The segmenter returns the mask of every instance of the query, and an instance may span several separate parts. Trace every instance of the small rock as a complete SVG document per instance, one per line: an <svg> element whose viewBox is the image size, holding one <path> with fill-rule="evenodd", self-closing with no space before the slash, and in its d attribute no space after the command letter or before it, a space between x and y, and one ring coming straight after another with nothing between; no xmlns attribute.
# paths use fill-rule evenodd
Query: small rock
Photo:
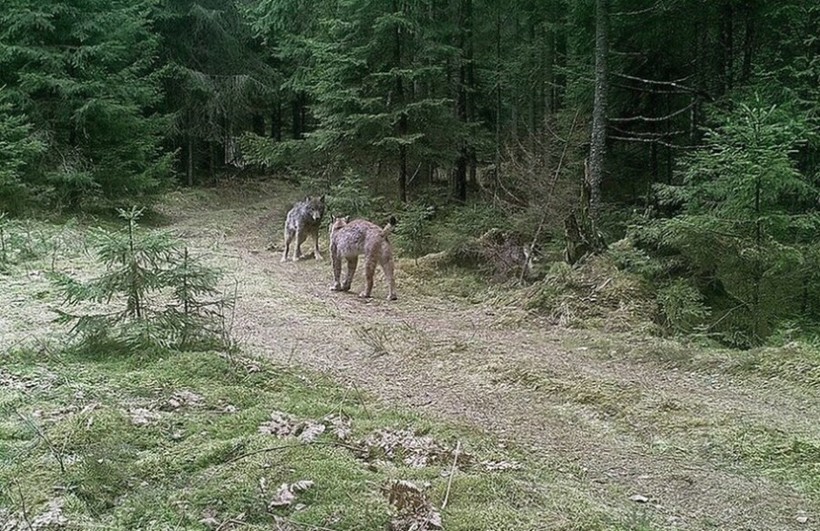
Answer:
<svg viewBox="0 0 820 531"><path fill-rule="evenodd" d="M629 499L634 502L639 503L645 503L649 501L649 499L643 495L637 494L632 496Z"/></svg>
<svg viewBox="0 0 820 531"><path fill-rule="evenodd" d="M797 522L801 524L805 524L808 522L809 518L806 516L798 516L796 519Z"/></svg>

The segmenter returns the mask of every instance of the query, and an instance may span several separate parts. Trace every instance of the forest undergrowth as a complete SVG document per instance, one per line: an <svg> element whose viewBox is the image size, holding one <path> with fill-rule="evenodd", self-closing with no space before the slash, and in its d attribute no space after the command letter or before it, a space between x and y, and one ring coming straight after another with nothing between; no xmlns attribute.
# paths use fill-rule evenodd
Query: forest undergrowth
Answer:
<svg viewBox="0 0 820 531"><path fill-rule="evenodd" d="M798 341L741 351L653 334L655 323L633 328L630 309L612 301L622 292L639 304L640 287L615 276L614 266L600 264L595 275L551 268L549 274L596 298L600 320L584 313L582 297L555 296L533 286L492 281L479 271L407 257L398 259L398 302L383 301L383 279L377 275L374 300L330 292L330 270L327 261L278 262L283 213L300 192L291 185L273 181L240 189L172 193L143 224L146 231L165 230L184 242L192 257L223 273L217 289L236 298L227 326L231 342L203 350L162 345L123 348L121 342L69 343L65 325L54 322L64 294L51 277L55 271L89 282L105 271L95 258L88 220L61 225L34 221L6 228L7 260L1 280L3 349L0 437L1 529L269 529L413 529L599 529L810 529L820 514L819 460L820 362L812 345ZM527 308L535 295L553 306L552 314ZM122 221L105 222L113 231Z"/></svg>

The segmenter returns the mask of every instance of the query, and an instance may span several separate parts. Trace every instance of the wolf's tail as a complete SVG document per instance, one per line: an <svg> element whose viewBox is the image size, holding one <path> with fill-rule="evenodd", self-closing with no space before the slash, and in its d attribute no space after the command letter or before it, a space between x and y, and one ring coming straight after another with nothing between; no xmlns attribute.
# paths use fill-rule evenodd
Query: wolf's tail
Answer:
<svg viewBox="0 0 820 531"><path fill-rule="evenodd" d="M397 219L393 216L392 215L389 219L388 224L383 228L382 232L382 236L387 236L392 232L394 228L397 224Z"/></svg>

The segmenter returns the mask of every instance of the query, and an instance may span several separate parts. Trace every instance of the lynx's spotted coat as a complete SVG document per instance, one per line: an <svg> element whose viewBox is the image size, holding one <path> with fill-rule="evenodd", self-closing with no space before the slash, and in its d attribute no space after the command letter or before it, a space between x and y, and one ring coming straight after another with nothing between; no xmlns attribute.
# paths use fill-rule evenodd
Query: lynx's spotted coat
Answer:
<svg viewBox="0 0 820 531"><path fill-rule="evenodd" d="M349 291L357 265L359 256L363 254L365 265L365 289L360 293L361 297L370 297L373 286L373 279L376 267L380 265L385 275L388 286L388 300L397 300L394 273L394 264L391 245L387 237L396 223L393 217L385 227L381 227L369 221L360 219L350 221L346 218L338 218L334 217L330 227L330 250L334 276L333 291ZM347 270L344 280L340 283L342 260L347 261Z"/></svg>

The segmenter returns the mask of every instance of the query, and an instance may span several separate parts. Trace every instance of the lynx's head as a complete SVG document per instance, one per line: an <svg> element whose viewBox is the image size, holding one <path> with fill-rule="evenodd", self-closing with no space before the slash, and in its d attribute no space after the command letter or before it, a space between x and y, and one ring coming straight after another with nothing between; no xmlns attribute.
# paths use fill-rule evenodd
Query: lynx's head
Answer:
<svg viewBox="0 0 820 531"><path fill-rule="evenodd" d="M329 235L332 240L334 232L339 229L345 226L349 221L349 216L343 216L345 217L337 216L333 216L329 225Z"/></svg>

